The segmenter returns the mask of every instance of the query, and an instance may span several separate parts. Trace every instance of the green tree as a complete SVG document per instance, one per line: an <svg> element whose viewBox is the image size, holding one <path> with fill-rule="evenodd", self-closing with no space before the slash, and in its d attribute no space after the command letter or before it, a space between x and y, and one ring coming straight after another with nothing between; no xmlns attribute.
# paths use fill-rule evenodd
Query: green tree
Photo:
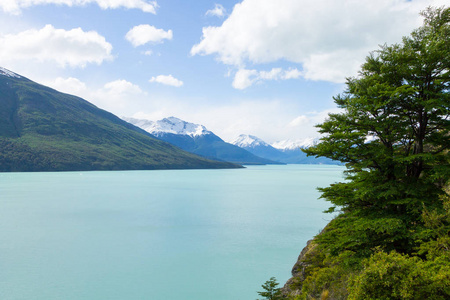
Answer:
<svg viewBox="0 0 450 300"><path fill-rule="evenodd" d="M264 299L272 300L276 300L281 299L281 289L276 287L280 284L277 282L275 277L272 277L262 285L262 288L266 291L262 292L257 292L260 296L264 297Z"/></svg>
<svg viewBox="0 0 450 300"><path fill-rule="evenodd" d="M306 150L307 154L326 157L344 162L347 167L346 175L347 181L321 189L323 197L334 205L329 211L340 209L341 213L318 240L327 245L333 255L345 250L354 251L363 256L369 256L377 246L388 252L394 250L409 254L416 246L417 234L423 226L422 214L424 210L443 211L442 197L443 188L450 176L449 160L450 96L450 8L429 8L422 13L425 21L423 26L414 31L399 44L382 46L367 57L358 77L347 79L347 91L333 99L343 112L329 115L328 119L317 127L323 135L319 144Z"/></svg>

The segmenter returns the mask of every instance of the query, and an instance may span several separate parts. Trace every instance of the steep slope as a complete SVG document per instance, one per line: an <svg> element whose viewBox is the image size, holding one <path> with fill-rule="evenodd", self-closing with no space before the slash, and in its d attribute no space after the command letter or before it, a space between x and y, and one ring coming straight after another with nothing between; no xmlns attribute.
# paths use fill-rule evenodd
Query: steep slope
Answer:
<svg viewBox="0 0 450 300"><path fill-rule="evenodd" d="M259 157L237 146L227 143L212 132L207 130L204 126L187 122L174 117L171 117L156 121L143 120L131 118L125 118L123 119L143 129L162 140L170 143L186 151L208 158L237 163L242 164L277 164L277 162Z"/></svg>
<svg viewBox="0 0 450 300"><path fill-rule="evenodd" d="M208 160L183 151L167 143L157 140L146 132L134 126L78 97L61 93L39 84L3 68L0 68L0 149L0 171L47 171L157 169L204 168L221 168L236 167L236 165Z"/></svg>

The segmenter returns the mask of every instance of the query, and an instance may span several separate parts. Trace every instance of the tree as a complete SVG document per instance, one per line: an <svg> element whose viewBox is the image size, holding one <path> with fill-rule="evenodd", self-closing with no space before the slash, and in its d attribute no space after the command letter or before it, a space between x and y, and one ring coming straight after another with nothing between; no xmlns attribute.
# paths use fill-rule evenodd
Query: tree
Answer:
<svg viewBox="0 0 450 300"><path fill-rule="evenodd" d="M258 294L266 299L271 300L276 300L281 299L281 289L276 287L280 284L276 281L275 277L272 277L262 285L262 288L266 291L262 292L257 292Z"/></svg>
<svg viewBox="0 0 450 300"><path fill-rule="evenodd" d="M326 157L344 162L347 167L346 175L347 181L321 189L323 197L334 205L329 211L339 208L341 213L319 239L330 245L331 252L336 254L345 250L352 250L366 256L371 254L373 248L378 246L387 251L396 250L402 253L410 253L416 245L416 237L423 225L422 210L443 210L441 198L444 185L448 182L450 175L449 159L450 97L450 8L429 8L422 13L424 25L413 32L399 44L382 46L367 57L358 77L348 79L346 92L334 98L342 113L330 114L328 119L317 127L323 135L319 144L306 150L306 154Z"/></svg>

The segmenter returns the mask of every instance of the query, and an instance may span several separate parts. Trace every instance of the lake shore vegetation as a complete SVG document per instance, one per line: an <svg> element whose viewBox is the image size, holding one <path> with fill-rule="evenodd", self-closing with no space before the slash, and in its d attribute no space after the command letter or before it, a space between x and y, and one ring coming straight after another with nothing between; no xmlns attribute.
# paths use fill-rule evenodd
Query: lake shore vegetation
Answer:
<svg viewBox="0 0 450 300"><path fill-rule="evenodd" d="M450 199L449 192L450 164L450 133L450 7L433 8L423 10L424 24L402 40L399 44L380 46L379 50L370 53L356 78L348 78L345 92L334 99L342 113L330 114L327 120L318 126L322 137L320 143L304 151L308 154L340 161L346 164L346 180L321 189L322 197L333 205L327 212L338 214L321 233L308 243L293 270L294 277L282 288L283 299L450 299Z"/></svg>

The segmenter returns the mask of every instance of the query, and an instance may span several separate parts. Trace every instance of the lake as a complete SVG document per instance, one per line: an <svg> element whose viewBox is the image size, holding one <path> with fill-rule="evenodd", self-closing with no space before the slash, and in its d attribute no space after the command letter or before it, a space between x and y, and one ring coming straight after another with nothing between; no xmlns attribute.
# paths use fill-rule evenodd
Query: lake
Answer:
<svg viewBox="0 0 450 300"><path fill-rule="evenodd" d="M212 170L136 171L37 173L0 173L0 299L84 299L223 300L256 299L263 283L274 275L282 285L291 276L290 271L306 242L319 232L333 217L321 212L331 206L327 202L317 199L320 195L316 188L342 180L343 166L313 165L289 165L285 166L250 166L245 169Z"/></svg>

